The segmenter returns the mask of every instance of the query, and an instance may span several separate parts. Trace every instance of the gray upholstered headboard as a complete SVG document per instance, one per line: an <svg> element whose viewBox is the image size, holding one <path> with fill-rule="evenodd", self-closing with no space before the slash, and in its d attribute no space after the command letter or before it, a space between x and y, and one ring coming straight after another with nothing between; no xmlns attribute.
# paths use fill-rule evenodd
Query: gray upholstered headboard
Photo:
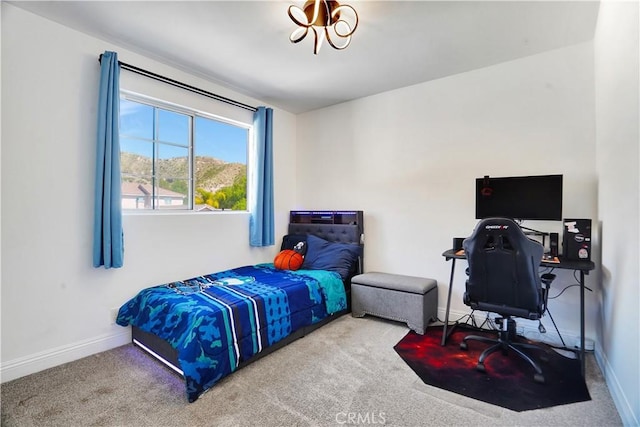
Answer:
<svg viewBox="0 0 640 427"><path fill-rule="evenodd" d="M290 211L290 222L288 228L288 234L302 235L311 234L331 242L355 244L361 246L361 254L358 265L358 273L363 272L364 236L364 216L363 211Z"/></svg>
<svg viewBox="0 0 640 427"><path fill-rule="evenodd" d="M363 243L361 233L361 227L356 224L322 224L306 223L302 224L298 223L290 223L288 230L289 234L312 234L328 241L335 242L357 244L359 245Z"/></svg>

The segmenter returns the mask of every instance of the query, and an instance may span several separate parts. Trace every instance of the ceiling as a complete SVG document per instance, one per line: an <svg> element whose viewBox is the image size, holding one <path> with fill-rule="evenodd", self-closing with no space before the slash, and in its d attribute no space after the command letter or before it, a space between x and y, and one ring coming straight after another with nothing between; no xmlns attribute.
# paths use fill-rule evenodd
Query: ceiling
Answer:
<svg viewBox="0 0 640 427"><path fill-rule="evenodd" d="M212 81L292 113L301 113L378 93L476 69L593 39L599 6L597 1L370 1L344 0L358 11L360 21L349 48L341 51L335 50L325 42L318 55L313 55L312 34L296 45L287 40L296 26L287 15L288 5L303 6L305 0L237 1L13 1L9 3L70 27Z"/></svg>

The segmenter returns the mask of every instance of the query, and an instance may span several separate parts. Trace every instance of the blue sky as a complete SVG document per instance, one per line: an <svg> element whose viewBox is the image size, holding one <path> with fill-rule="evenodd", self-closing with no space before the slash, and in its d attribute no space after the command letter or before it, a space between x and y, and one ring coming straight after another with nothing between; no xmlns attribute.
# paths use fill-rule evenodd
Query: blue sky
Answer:
<svg viewBox="0 0 640 427"><path fill-rule="evenodd" d="M195 117L195 155L213 157L229 162L234 162L246 164L248 131L247 129L202 117ZM133 138L122 137L120 142L122 151L134 153L149 157L152 155L152 144L139 138L149 140L153 139L153 107L121 98L120 110L121 108L120 133ZM158 140L184 145L183 147L159 144L159 157L164 159L174 157L184 157L188 155L189 116L165 110L158 110Z"/></svg>

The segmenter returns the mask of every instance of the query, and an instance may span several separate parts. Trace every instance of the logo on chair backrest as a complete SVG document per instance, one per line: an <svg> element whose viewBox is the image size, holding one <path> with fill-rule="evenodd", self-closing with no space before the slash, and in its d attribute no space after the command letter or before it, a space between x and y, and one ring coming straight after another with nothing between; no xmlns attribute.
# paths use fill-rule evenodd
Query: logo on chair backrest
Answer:
<svg viewBox="0 0 640 427"><path fill-rule="evenodd" d="M485 229L490 230L500 230L504 229L504 230L508 229L509 226L507 225L487 225L486 224Z"/></svg>

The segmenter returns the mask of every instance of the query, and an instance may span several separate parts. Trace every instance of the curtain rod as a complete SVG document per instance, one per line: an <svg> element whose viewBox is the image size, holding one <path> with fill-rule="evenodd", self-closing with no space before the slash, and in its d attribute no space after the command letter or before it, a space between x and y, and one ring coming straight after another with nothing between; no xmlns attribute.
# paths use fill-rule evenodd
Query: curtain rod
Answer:
<svg viewBox="0 0 640 427"><path fill-rule="evenodd" d="M257 108L223 96L212 93L207 91L187 84L143 69L120 61L117 61L121 68L152 79L201 95L241 108L254 112L257 111ZM98 61L101 62L102 54L100 54Z"/></svg>

